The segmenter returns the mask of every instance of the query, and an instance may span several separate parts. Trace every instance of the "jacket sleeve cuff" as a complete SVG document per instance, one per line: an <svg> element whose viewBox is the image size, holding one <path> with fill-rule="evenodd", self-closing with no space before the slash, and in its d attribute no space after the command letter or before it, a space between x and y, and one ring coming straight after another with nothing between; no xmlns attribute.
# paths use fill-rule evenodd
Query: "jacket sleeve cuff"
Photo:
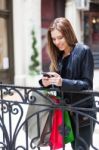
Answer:
<svg viewBox="0 0 99 150"><path fill-rule="evenodd" d="M74 91L87 90L88 88L88 83L86 81L78 80L77 80L63 79L62 81L62 85L61 89L64 91L67 91L65 90L70 91L70 90Z"/></svg>

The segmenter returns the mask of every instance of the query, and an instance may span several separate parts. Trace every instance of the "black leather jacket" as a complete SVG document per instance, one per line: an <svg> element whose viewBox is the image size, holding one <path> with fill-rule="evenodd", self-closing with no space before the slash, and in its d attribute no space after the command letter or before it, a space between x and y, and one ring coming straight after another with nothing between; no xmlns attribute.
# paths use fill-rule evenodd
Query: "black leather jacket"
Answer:
<svg viewBox="0 0 99 150"><path fill-rule="evenodd" d="M59 62L58 66L59 68L59 72L62 78L63 78L61 90L65 92L66 91L76 91L85 90L89 90L93 89L93 72L94 68L93 57L91 51L88 46L78 43L77 43L71 52L70 56L68 56L68 59L66 63L67 56L62 61L62 56L60 59L59 57ZM66 99L66 103L73 103L78 101L86 97L90 96L91 95L81 94L71 94L65 93L64 96ZM92 96L89 100L81 104L82 105L84 105L86 107L91 107L93 104L93 98Z"/></svg>
<svg viewBox="0 0 99 150"><path fill-rule="evenodd" d="M88 90L92 90L93 88L93 74L94 68L93 57L91 51L89 47L80 43L77 43L71 52L71 54L63 59L62 58L61 54L58 61L58 67L59 73L63 79L62 84L61 90L64 92L64 99L67 105L68 104L72 104L76 102L82 101L82 103L76 106L87 107L92 107L94 103L94 97L92 95L88 94L70 93L65 91L75 91ZM84 98L88 98L89 99L84 102L83 101ZM39 82L43 87L42 83L42 80L40 80ZM49 88L52 86L48 86ZM60 93L57 94L60 95Z"/></svg>

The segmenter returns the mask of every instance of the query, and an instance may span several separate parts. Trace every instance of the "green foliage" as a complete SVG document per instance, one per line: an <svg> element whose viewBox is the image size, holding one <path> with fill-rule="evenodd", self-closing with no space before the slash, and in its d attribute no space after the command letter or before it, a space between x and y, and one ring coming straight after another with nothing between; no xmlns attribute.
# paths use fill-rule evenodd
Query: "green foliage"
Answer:
<svg viewBox="0 0 99 150"><path fill-rule="evenodd" d="M38 67L40 64L38 60L38 51L36 47L37 43L37 40L36 39L34 30L33 29L31 35L32 33L32 47L33 53L31 57L31 65L29 67L30 73L31 75L35 75L39 73L39 71Z"/></svg>

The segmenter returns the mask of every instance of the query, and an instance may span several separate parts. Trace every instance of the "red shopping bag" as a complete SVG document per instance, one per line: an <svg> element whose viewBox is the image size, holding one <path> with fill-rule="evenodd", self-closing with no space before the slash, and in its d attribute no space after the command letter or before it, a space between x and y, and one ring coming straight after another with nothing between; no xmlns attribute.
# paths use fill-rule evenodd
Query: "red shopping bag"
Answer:
<svg viewBox="0 0 99 150"><path fill-rule="evenodd" d="M52 125L50 137L49 142L52 149L53 150L55 150L63 147L64 142L67 143L73 141L74 139L73 133L70 120L68 112L65 111L64 113L64 117L63 116L63 113L61 109L55 109L53 113L52 120ZM52 99L57 103L59 103L60 99L54 96L51 96ZM64 126L63 125L63 118L64 118Z"/></svg>

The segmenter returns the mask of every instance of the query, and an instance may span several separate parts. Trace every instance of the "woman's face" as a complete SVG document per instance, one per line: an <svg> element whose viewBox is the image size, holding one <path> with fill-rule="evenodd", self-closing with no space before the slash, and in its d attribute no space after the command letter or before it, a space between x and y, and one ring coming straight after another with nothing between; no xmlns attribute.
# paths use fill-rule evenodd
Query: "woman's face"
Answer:
<svg viewBox="0 0 99 150"><path fill-rule="evenodd" d="M51 37L54 44L60 51L66 51L66 48L67 50L69 46L68 45L64 36L63 36L61 32L56 29L55 29L51 31Z"/></svg>

